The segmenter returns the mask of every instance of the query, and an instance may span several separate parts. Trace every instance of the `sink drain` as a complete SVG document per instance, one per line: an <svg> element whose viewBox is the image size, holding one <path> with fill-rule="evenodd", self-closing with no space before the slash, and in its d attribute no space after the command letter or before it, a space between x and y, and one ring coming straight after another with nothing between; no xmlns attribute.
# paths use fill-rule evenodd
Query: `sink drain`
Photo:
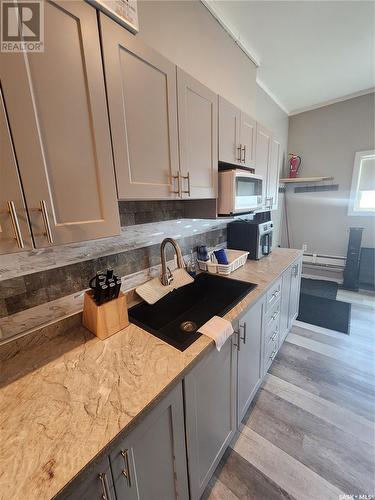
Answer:
<svg viewBox="0 0 375 500"><path fill-rule="evenodd" d="M190 333L195 332L197 329L197 324L192 321L185 321L180 324L180 328L183 332Z"/></svg>

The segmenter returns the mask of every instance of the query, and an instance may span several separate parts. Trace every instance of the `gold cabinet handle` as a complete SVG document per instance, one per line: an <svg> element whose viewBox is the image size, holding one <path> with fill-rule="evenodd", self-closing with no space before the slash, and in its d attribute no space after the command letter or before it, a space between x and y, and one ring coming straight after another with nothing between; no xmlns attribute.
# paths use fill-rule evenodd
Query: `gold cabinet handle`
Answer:
<svg viewBox="0 0 375 500"><path fill-rule="evenodd" d="M99 473L98 477L101 483L102 489L102 497L101 495L102 500L112 500L109 490L108 485L106 473L105 472L103 473Z"/></svg>
<svg viewBox="0 0 375 500"><path fill-rule="evenodd" d="M18 218L14 202L12 201L8 201L7 204L11 219L14 232L18 247L22 249L25 247L21 231L19 224Z"/></svg>
<svg viewBox="0 0 375 500"><path fill-rule="evenodd" d="M50 225L48 216L46 203L45 200L41 200L40 203L40 210L42 214L45 230L45 236L46 236L49 243L53 244L53 239Z"/></svg>
<svg viewBox="0 0 375 500"><path fill-rule="evenodd" d="M182 194L181 189L181 174L179 170L176 175L172 176L172 180L177 179L177 191L173 191L173 193L177 194L181 197Z"/></svg>
<svg viewBox="0 0 375 500"><path fill-rule="evenodd" d="M131 481L130 469L129 464L128 449L124 449L126 450L121 450L121 454L123 458L124 464L124 468L122 471L122 473L127 480L129 488L130 488L132 484Z"/></svg>
<svg viewBox="0 0 375 500"><path fill-rule="evenodd" d="M188 171L186 176L182 176L182 179L187 180L188 184L188 189L186 190L182 190L182 193L188 194L189 198L191 196L191 192L190 177L190 171L189 173Z"/></svg>

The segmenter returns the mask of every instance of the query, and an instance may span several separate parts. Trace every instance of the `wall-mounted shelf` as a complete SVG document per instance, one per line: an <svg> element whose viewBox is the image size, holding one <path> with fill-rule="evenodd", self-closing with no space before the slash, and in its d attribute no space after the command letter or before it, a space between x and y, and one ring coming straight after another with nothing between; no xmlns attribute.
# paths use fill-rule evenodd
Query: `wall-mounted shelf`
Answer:
<svg viewBox="0 0 375 500"><path fill-rule="evenodd" d="M319 177L308 177L302 178L304 177L296 178L283 178L279 180L280 184L295 183L311 183L316 182L333 180L334 178L330 176L323 176Z"/></svg>

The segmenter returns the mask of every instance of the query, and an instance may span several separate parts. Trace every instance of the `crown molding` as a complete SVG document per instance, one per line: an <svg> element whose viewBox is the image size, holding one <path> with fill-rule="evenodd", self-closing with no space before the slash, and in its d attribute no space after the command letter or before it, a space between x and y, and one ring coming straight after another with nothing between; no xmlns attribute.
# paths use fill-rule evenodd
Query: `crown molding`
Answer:
<svg viewBox="0 0 375 500"><path fill-rule="evenodd" d="M333 99L315 104L310 106L303 107L290 112L288 116L292 116L317 109L337 103L348 100L368 94L375 93L375 87L370 87L372 88L365 89Z"/></svg>
<svg viewBox="0 0 375 500"><path fill-rule="evenodd" d="M257 76L256 82L259 87L262 88L263 91L268 94L271 99L276 103L279 108L289 116L289 112L285 106L273 93L264 83L261 79Z"/></svg>
<svg viewBox="0 0 375 500"><path fill-rule="evenodd" d="M239 47L257 68L260 66L260 59L252 48L245 42L241 38L240 34L227 22L223 18L216 9L212 0L200 0L201 2L232 39Z"/></svg>

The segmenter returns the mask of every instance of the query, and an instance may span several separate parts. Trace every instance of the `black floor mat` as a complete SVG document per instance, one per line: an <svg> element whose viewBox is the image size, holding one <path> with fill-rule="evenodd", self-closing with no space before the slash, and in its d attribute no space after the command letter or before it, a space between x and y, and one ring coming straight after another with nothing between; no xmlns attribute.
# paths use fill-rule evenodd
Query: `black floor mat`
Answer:
<svg viewBox="0 0 375 500"><path fill-rule="evenodd" d="M301 293L300 297L299 312L297 320L347 334L349 334L351 308L351 304L344 302L322 297Z"/></svg>
<svg viewBox="0 0 375 500"><path fill-rule="evenodd" d="M301 281L301 294L305 294L317 296L323 298L323 297L335 300L337 295L338 288L338 284L335 282L323 280L312 279L302 278Z"/></svg>

